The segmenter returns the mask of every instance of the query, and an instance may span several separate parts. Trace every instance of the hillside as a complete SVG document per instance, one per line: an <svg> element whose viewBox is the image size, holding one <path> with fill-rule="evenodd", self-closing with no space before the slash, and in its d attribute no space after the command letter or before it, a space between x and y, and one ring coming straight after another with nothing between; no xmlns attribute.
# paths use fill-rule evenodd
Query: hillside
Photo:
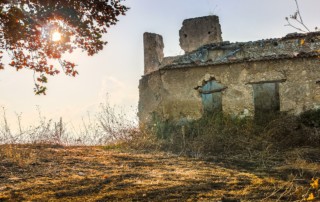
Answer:
<svg viewBox="0 0 320 202"><path fill-rule="evenodd" d="M2 145L0 149L0 201L128 201L278 201L285 201L296 200L307 194L310 180L300 177L308 177L306 170L299 169L303 176L298 176L299 173L291 169L289 165L279 159L272 162L273 167L267 167L257 161L237 161L237 159L224 159L214 158L203 160L177 156L164 153L145 154L130 152L122 152L99 147L67 147L47 145ZM313 166L308 166L310 174L320 168L320 163L308 164Z"/></svg>

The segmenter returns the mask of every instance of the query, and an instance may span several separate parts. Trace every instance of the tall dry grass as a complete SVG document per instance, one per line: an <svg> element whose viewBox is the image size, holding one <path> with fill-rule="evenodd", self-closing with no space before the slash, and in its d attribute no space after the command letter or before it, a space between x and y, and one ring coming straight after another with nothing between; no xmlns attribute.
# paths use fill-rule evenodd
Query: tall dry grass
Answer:
<svg viewBox="0 0 320 202"><path fill-rule="evenodd" d="M1 110L2 114L0 121L0 144L54 144L66 146L75 145L104 145L121 141L130 141L132 134L137 132L137 120L126 115L120 107L113 106L107 101L100 104L99 111L92 115L89 114L82 119L82 124L78 126L75 126L71 123L64 122L62 117L58 120L49 119L41 114L40 108L38 111L38 120L35 124L23 127L21 115L16 114L16 126L10 126L6 113L7 111L3 106Z"/></svg>
<svg viewBox="0 0 320 202"><path fill-rule="evenodd" d="M286 113L281 113L270 116L264 120L259 119L259 121L251 117L242 118L219 114L211 114L204 115L201 119L193 121L183 121L175 122L171 120L162 121L156 115L153 123L147 127L148 133L157 139L159 144L158 148L165 150L197 157L215 155L230 155L243 154L249 157L258 153L266 156L270 156L274 154L280 153L285 150L302 147L318 147L320 144L320 110L309 110L297 116Z"/></svg>
<svg viewBox="0 0 320 202"><path fill-rule="evenodd" d="M251 117L241 118L221 114L205 115L200 119L192 121L182 120L177 122L170 120L162 120L158 116L154 116L153 124L137 127L137 121L129 118L123 111L118 110L107 102L100 104L100 111L92 116L85 117L80 128L75 128L70 124L64 122L62 118L56 121L47 118L41 115L40 110L38 123L25 129L21 123L21 116L17 115L18 130L14 130L9 125L6 114L6 110L2 107L2 120L0 120L0 145L5 143L4 147L0 147L0 159L6 159L20 166L31 164L37 162L39 151L22 149L17 144L48 144L56 146L73 145L106 145L105 149L131 149L145 152L158 151L172 152L193 157L219 157L217 159L236 159L235 163L242 164L248 159L256 166L261 166L268 169L276 165L288 175L287 179L293 181L290 190L283 192L287 195L292 195L296 185L295 181L299 180L314 179L314 184L319 177L319 171L320 119L320 110L307 111L298 116L282 113L267 119L257 121ZM318 188L311 188L301 194L304 199L313 195L318 200L320 196ZM274 162L281 160L282 168Z"/></svg>

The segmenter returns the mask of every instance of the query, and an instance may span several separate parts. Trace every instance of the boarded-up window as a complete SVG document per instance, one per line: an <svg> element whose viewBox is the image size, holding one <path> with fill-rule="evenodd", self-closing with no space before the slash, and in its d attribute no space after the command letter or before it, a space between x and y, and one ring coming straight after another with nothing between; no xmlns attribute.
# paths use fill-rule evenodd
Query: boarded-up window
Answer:
<svg viewBox="0 0 320 202"><path fill-rule="evenodd" d="M225 88L224 86L220 84L216 81L214 80L210 80L212 81L209 81L202 87L200 91L203 105L204 107L205 112L221 112L222 110L222 95L221 90L222 92Z"/></svg>
<svg viewBox="0 0 320 202"><path fill-rule="evenodd" d="M255 116L259 117L272 114L276 112L280 111L279 87L279 83L275 82L276 83L265 83L253 84L254 99L255 115Z"/></svg>

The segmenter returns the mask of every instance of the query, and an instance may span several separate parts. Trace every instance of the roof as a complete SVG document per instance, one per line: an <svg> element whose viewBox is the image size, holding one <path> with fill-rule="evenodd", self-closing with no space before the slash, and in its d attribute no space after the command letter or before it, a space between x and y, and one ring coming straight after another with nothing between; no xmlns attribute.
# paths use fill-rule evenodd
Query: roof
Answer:
<svg viewBox="0 0 320 202"><path fill-rule="evenodd" d="M227 41L205 45L194 51L181 56L171 57L165 58L163 63L160 65L160 69L170 69L177 68L209 66L221 64L228 64L245 62L270 60L298 58L319 57L320 55L320 32L311 32L306 34L298 33L292 33L281 38L267 39L255 41L231 43Z"/></svg>

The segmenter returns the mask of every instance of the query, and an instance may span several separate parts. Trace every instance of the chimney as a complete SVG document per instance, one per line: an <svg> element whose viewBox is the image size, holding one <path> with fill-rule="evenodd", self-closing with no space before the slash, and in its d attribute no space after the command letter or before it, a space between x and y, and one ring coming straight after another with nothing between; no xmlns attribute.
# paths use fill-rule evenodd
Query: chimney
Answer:
<svg viewBox="0 0 320 202"><path fill-rule="evenodd" d="M144 48L144 74L147 74L152 72L158 70L164 56L163 51L164 45L162 36L157 34L151 33L147 33L147 32L143 34Z"/></svg>

